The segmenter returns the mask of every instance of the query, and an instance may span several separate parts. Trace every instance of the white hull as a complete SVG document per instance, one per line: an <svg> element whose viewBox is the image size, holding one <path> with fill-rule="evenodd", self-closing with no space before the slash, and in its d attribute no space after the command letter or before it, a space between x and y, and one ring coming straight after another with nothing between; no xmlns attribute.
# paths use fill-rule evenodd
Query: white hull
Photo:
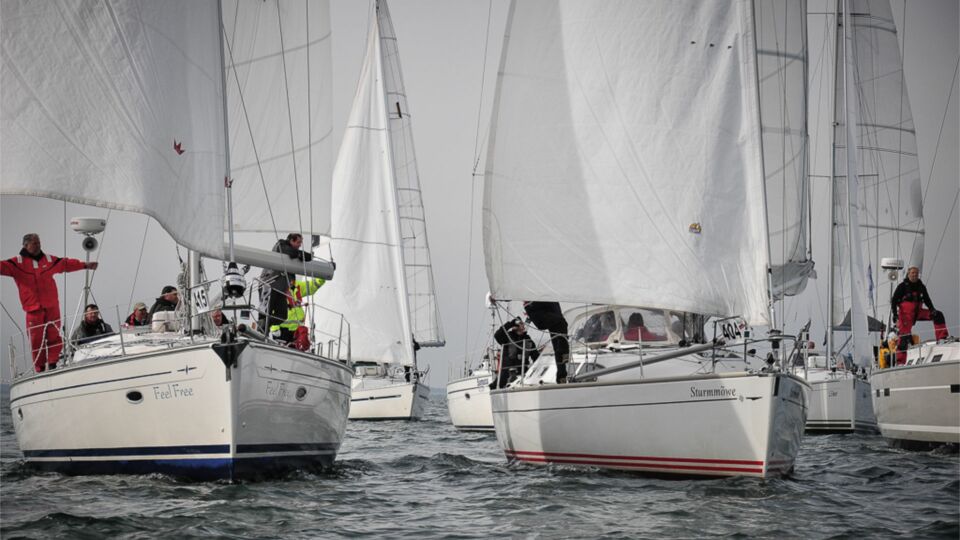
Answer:
<svg viewBox="0 0 960 540"><path fill-rule="evenodd" d="M871 399L871 384L849 373L835 373L828 370L811 370L807 379L811 387L811 393L806 427L807 433L835 433L874 432L878 429Z"/></svg>
<svg viewBox="0 0 960 540"><path fill-rule="evenodd" d="M494 425L491 404L489 384L494 381L494 376L488 369L474 371L470 376L448 382L446 390L448 410L453 425L458 429L468 431L494 431Z"/></svg>
<svg viewBox="0 0 960 540"><path fill-rule="evenodd" d="M408 382L404 380L386 377L368 377L353 377L351 402L349 416L350 420L418 420L422 418L426 403L429 401L429 387L420 382Z"/></svg>
<svg viewBox="0 0 960 540"><path fill-rule="evenodd" d="M874 371L870 378L873 388L873 402L882 436L901 446L921 448L943 444L960 444L960 343L953 342L936 345L924 345L911 349L908 353L907 365Z"/></svg>
<svg viewBox="0 0 960 540"><path fill-rule="evenodd" d="M212 342L127 356L79 362L57 370L22 379L11 386L11 411L20 447L29 463L37 467L72 474L141 473L161 472L198 479L251 477L300 467L331 466L342 440L348 412L350 370L343 364L275 345L241 341L231 367L213 349L220 344Z"/></svg>
<svg viewBox="0 0 960 540"><path fill-rule="evenodd" d="M541 464L554 463L636 471L658 474L702 476L750 476L765 477L785 474L792 470L799 449L806 417L809 388L805 382L793 376L778 374L751 375L743 372L640 380L515 387L492 392L493 412L498 441L509 459Z"/></svg>

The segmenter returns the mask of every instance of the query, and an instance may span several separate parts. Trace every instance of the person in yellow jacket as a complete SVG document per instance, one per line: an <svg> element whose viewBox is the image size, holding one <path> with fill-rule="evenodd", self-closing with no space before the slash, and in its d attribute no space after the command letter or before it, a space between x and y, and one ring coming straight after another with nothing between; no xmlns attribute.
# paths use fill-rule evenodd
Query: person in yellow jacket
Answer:
<svg viewBox="0 0 960 540"><path fill-rule="evenodd" d="M289 342L302 351L308 349L310 344L308 334L302 324L305 320L304 299L312 295L325 284L325 280L321 278L314 278L306 280L296 280L288 292L287 301L288 306L286 319L282 323L271 325L270 330L271 334L279 332L279 340Z"/></svg>

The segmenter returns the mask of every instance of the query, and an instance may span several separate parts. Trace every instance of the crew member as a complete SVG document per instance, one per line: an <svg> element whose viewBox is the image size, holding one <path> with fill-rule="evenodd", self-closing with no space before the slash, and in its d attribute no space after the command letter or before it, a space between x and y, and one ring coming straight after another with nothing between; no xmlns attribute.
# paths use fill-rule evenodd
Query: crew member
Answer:
<svg viewBox="0 0 960 540"><path fill-rule="evenodd" d="M287 299L288 307L285 319L281 323L270 326L271 333L279 332L279 339L289 343L295 348L304 351L309 349L310 343L307 328L302 324L305 320L304 298L313 295L326 282L321 278L313 278L305 281L297 280L287 295L282 296Z"/></svg>
<svg viewBox="0 0 960 540"><path fill-rule="evenodd" d="M524 302L524 309L531 323L538 329L545 332L549 332L556 360L557 370L557 383L565 383L567 376L567 363L569 358L568 325L558 302Z"/></svg>
<svg viewBox="0 0 960 540"><path fill-rule="evenodd" d="M152 317L155 313L163 311L175 311L179 301L179 295L178 290L175 286L169 285L163 287L160 298L159 296L150 308L149 313Z"/></svg>
<svg viewBox="0 0 960 540"><path fill-rule="evenodd" d="M296 268L294 261L312 261L312 253L302 250L303 238L301 234L291 233L284 239L279 239L271 250L283 254L291 260L287 261L289 271L285 272L266 269L261 274L260 279L264 285L261 289L260 295L261 305L266 310L266 315L261 321L261 327L273 327L283 322L287 314L287 292L294 287Z"/></svg>
<svg viewBox="0 0 960 540"><path fill-rule="evenodd" d="M95 304L88 304L85 308L83 319L71 335L71 343L76 346L96 340L98 337L113 334L113 328L101 318L99 307Z"/></svg>
<svg viewBox="0 0 960 540"><path fill-rule="evenodd" d="M133 312L126 318L124 325L127 327L133 327L146 326L150 325L151 319L146 306L144 302L138 302L134 305Z"/></svg>
<svg viewBox="0 0 960 540"><path fill-rule="evenodd" d="M935 328L935 336L937 340L946 339L949 335L943 314L935 308L925 286L919 277L920 272L918 267L913 266L908 269L906 278L897 287L891 299L891 306L893 318L898 325L899 342L897 349L897 364L904 364L906 360L906 351L912 341L911 332L915 322L923 320L932 320Z"/></svg>
<svg viewBox="0 0 960 540"><path fill-rule="evenodd" d="M494 338L502 347L498 380L490 385L491 389L501 388L505 387L513 376L523 369L523 365L530 366L539 356L539 352L532 338L528 335L524 323L518 317L506 323L495 332Z"/></svg>
<svg viewBox="0 0 960 540"><path fill-rule="evenodd" d="M98 262L86 263L77 259L56 257L42 252L40 236L34 232L24 235L21 252L17 256L0 262L0 275L9 276L13 278L17 286L22 307L26 314L26 324L31 343L34 366L36 372L54 368L58 362L62 348L61 325L58 292L53 276L59 273L71 272L84 269L97 269Z"/></svg>

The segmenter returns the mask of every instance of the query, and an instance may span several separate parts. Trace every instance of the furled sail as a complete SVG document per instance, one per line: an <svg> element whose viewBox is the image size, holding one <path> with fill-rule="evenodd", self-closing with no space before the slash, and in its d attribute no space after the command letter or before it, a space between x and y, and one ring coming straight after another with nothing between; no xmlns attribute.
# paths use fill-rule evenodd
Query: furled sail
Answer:
<svg viewBox="0 0 960 540"><path fill-rule="evenodd" d="M905 82L894 20L888 0L854 0L850 7L852 50L853 55L852 76L855 81L858 120L854 134L859 141L854 159L858 174L857 198L859 202L858 224L860 229L859 253L865 265L858 272L862 277L862 285L857 290L866 311L881 319L889 312L889 289L885 286L886 278L879 266L880 259L886 257L900 258L909 266L922 266L924 246L921 182L915 131ZM848 205L844 189L836 189L834 203L837 213L834 242L834 274L833 321L841 321L852 304L849 244L846 240L851 217L842 208ZM838 106L835 131L836 151L836 177L839 185L846 181L847 153L845 111ZM836 95L843 96L843 76L837 76Z"/></svg>
<svg viewBox="0 0 960 540"><path fill-rule="evenodd" d="M742 315L752 324L768 324L768 245L764 208L759 95L752 1L687 2L543 1L515 2L511 5L498 79L485 174L484 241L487 275L494 297L521 300L560 300L646 306L720 315Z"/></svg>
<svg viewBox="0 0 960 540"><path fill-rule="evenodd" d="M0 108L1 193L38 196L147 214L155 218L180 245L223 257L225 151L219 13L216 1L120 2L103 3L3 1L0 5L2 61L2 104Z"/></svg>
<svg viewBox="0 0 960 540"><path fill-rule="evenodd" d="M225 77L230 135L231 176L233 181L234 230L242 232L297 233L328 235L330 227L332 100L331 71L332 67L329 1L287 0L223 0Z"/></svg>
<svg viewBox="0 0 960 540"><path fill-rule="evenodd" d="M324 287L316 296L318 302L336 312L344 314L350 323L351 354L354 361L394 362L409 365L413 364L413 339L424 344L442 344L443 339L436 307L420 192L410 130L410 118L403 89L395 38L385 2L379 1L377 14L371 24L366 56L352 110L334 171L332 234L332 249L341 271L337 280ZM327 317L320 313L317 326L331 334L340 326L340 317Z"/></svg>
<svg viewBox="0 0 960 540"><path fill-rule="evenodd" d="M770 245L772 298L799 294L803 291L810 277L815 277L813 261L809 258L808 207L807 56L806 15L807 2L803 0L754 0L764 166Z"/></svg>

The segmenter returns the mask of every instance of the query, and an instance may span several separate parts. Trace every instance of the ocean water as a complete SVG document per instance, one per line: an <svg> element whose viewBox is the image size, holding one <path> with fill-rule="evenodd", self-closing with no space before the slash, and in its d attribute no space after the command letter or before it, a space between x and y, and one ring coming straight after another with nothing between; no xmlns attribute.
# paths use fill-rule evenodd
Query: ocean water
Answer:
<svg viewBox="0 0 960 540"><path fill-rule="evenodd" d="M6 391L2 399L0 466L0 537L5 538L371 538L695 538L707 536L797 538L960 538L960 458L954 453L902 451L888 447L879 436L806 436L794 475L784 479L667 480L562 466L539 467L506 463L493 434L459 433L449 423L444 395L436 390L421 422L351 422L335 467L325 474L295 473L277 480L231 484L185 482L160 475L70 477L26 469L14 437Z"/></svg>

